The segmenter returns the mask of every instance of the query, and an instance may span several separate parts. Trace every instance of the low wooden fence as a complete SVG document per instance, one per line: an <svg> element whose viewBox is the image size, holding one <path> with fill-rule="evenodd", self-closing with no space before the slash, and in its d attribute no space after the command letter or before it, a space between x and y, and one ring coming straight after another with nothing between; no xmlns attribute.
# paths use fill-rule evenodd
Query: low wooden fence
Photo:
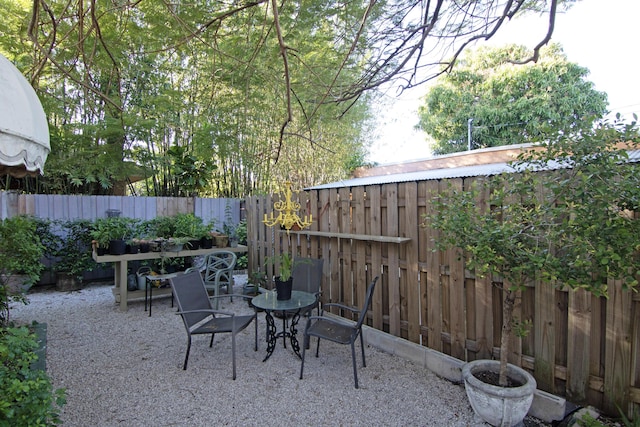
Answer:
<svg viewBox="0 0 640 427"><path fill-rule="evenodd" d="M434 251L438 232L424 224L423 216L431 210L430 194L446 191L450 183L458 188L468 188L474 178L438 180L316 190L298 193L302 214L313 214L314 222L309 229L289 233L264 226L260 220L274 209L271 196L246 198L249 256L249 271L266 269L269 276L278 273L264 263L269 255L283 251L324 259L323 301L341 301L353 306L361 306L367 285L374 276L382 276L377 288L368 321L372 327L450 355L464 361L498 356L502 309L502 296L490 279L473 277L455 252ZM636 413L640 400L640 297L622 290L620 283L610 282L608 299L594 297L582 291L569 291L542 285L526 289L518 300L516 317L533 322L530 332L525 338L514 338L513 353L509 355L510 361L533 372L540 389L562 396L573 402L593 405L613 414L618 414L618 406L628 414Z"/></svg>

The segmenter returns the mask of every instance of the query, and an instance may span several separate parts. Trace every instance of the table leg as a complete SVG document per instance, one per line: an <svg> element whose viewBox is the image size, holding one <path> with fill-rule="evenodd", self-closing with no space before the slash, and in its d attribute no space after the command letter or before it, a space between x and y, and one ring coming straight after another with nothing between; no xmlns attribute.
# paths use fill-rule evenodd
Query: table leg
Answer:
<svg viewBox="0 0 640 427"><path fill-rule="evenodd" d="M275 323L273 317L270 312L265 310L266 316L265 314L266 324L267 356L263 359L263 363L264 362L269 359L273 352L275 348L277 340L276 328Z"/></svg>
<svg viewBox="0 0 640 427"><path fill-rule="evenodd" d="M300 316L300 309L294 315L291 320L289 331L289 335L292 349L296 355L300 358L302 358L300 351L300 346L296 336L297 334L297 329L296 327L298 323ZM285 339L286 341L286 336Z"/></svg>
<svg viewBox="0 0 640 427"><path fill-rule="evenodd" d="M128 295L127 280L128 260L122 260L114 263L114 283L115 287L120 289L120 307L121 311L127 311Z"/></svg>

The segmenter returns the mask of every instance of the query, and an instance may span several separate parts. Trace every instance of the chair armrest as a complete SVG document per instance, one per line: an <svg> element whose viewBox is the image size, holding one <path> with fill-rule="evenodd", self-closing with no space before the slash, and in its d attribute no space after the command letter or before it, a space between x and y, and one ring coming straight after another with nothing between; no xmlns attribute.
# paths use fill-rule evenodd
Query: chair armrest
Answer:
<svg viewBox="0 0 640 427"><path fill-rule="evenodd" d="M230 297L237 297L241 298L243 297L247 297L247 295L239 294L220 294L222 295L213 296L209 296L209 299L225 298Z"/></svg>
<svg viewBox="0 0 640 427"><path fill-rule="evenodd" d="M203 309L199 310L195 310L179 311L175 313L180 315L185 314L201 313L216 314L220 314L230 316L232 317L236 315L235 313L226 311L209 309Z"/></svg>
<svg viewBox="0 0 640 427"><path fill-rule="evenodd" d="M336 325L347 326L351 326L355 327L356 323L348 319L342 318L336 318L324 316L309 316L307 322L307 328L311 324L313 320L321 320L324 322L328 322Z"/></svg>
<svg viewBox="0 0 640 427"><path fill-rule="evenodd" d="M323 309L322 308L322 313L324 313L325 309L326 308L331 307L335 307L352 312L353 313L358 313L362 310L350 307L349 307L343 304L337 303L326 303L322 305Z"/></svg>

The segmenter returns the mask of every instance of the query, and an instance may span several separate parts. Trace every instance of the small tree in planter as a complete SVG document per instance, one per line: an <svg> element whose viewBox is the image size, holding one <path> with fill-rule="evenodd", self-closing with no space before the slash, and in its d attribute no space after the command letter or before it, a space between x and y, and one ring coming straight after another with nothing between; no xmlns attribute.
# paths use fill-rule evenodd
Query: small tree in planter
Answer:
<svg viewBox="0 0 640 427"><path fill-rule="evenodd" d="M637 165L627 163L626 151L617 148L616 143L624 141L637 145L640 140L636 126L605 124L575 141L565 138L523 154L513 166L516 173L507 173L477 181L477 186L463 191L457 189L434 199L435 214L427 218L428 225L442 232L439 248L460 248L469 268L479 275L497 275L502 277L503 305L500 356L499 385L507 385L507 359L514 322L513 309L518 293L525 286L540 281L587 290L596 295L607 295L607 279L622 280L628 289L637 287L637 274L640 270L638 236L640 232L640 222L630 213L640 211L640 170ZM485 209L475 202L482 191L487 197L489 208Z"/></svg>

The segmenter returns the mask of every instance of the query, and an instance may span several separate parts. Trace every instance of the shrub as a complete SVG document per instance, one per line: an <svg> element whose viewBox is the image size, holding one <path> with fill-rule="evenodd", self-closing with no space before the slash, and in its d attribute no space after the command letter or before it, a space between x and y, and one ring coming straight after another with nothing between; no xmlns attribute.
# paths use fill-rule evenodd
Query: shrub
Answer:
<svg viewBox="0 0 640 427"><path fill-rule="evenodd" d="M0 391L0 425L29 426L52 426L61 424L58 412L59 408L65 404L65 391L61 389L54 390L50 380L46 372L38 369L32 369L31 365L38 358L34 352L38 345L35 337L26 326L16 328L4 328L0 330Z"/></svg>

